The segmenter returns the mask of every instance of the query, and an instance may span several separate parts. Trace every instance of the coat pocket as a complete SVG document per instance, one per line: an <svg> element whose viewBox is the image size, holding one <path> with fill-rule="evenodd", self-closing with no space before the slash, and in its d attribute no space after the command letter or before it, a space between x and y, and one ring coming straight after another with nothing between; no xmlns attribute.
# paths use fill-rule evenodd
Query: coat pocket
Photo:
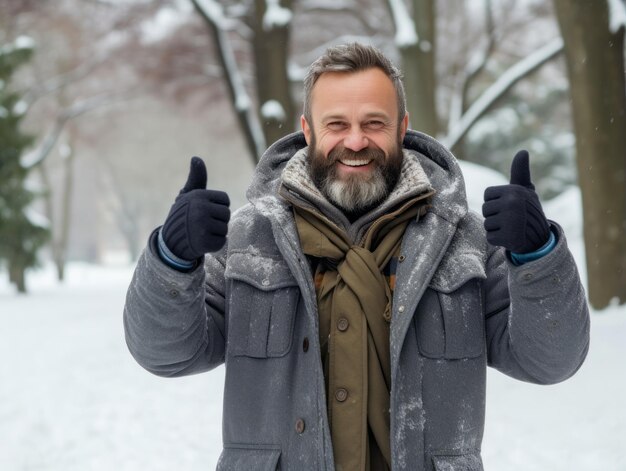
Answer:
<svg viewBox="0 0 626 471"><path fill-rule="evenodd" d="M243 447L225 447L218 461L216 471L274 471L279 470L279 461L281 453L279 449Z"/></svg>
<svg viewBox="0 0 626 471"><path fill-rule="evenodd" d="M476 452L474 453L470 453L458 455L445 455L433 456L433 465L435 471L483 471L483 465L480 453Z"/></svg>
<svg viewBox="0 0 626 471"><path fill-rule="evenodd" d="M251 254L235 253L228 258L225 275L230 287L228 298L226 330L227 330L227 354L257 358L281 357L287 354L291 347L295 315L299 299L299 288L289 269L283 261Z"/></svg>
<svg viewBox="0 0 626 471"><path fill-rule="evenodd" d="M459 284L444 286L431 284L426 290L418 306L415 317L417 341L420 353L426 357L437 359L456 359L473 358L481 356L485 349L484 319L481 280L475 278L465 279L459 280Z"/></svg>

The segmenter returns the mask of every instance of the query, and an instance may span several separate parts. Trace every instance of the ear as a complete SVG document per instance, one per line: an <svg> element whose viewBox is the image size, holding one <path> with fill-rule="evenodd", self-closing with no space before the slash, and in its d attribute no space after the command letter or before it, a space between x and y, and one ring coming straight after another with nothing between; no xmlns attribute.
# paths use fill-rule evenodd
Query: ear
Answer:
<svg viewBox="0 0 626 471"><path fill-rule="evenodd" d="M311 129L304 115L301 115L300 122L301 120L301 128L304 134L304 135L307 145L310 145L311 139Z"/></svg>
<svg viewBox="0 0 626 471"><path fill-rule="evenodd" d="M404 139L406 132L408 128L409 120L409 114L410 113L406 112L404 118L401 120L400 125L400 134L402 139Z"/></svg>

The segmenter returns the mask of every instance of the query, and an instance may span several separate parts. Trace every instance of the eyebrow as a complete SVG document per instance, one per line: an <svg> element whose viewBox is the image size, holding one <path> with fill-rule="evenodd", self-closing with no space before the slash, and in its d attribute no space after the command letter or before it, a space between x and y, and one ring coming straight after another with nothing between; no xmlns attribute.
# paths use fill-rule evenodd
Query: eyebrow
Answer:
<svg viewBox="0 0 626 471"><path fill-rule="evenodd" d="M374 112L369 112L365 114L365 119L378 118L383 119L381 120L391 121L391 118L387 114L383 112L373 111ZM320 121L325 122L335 120L343 120L347 118L344 114L336 113L334 114L330 114L322 117Z"/></svg>

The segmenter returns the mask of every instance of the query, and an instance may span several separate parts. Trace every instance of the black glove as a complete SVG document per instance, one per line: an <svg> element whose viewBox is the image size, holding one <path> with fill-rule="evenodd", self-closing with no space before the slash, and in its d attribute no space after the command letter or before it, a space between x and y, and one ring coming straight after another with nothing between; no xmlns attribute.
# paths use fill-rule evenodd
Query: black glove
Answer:
<svg viewBox="0 0 626 471"><path fill-rule="evenodd" d="M223 191L206 190L207 178L207 172L203 160L198 157L192 157L190 165L190 172L186 183L173 204L161 231L163 242L172 253L183 260L194 261L206 253L219 250L225 243L230 215L228 195Z"/></svg>
<svg viewBox="0 0 626 471"><path fill-rule="evenodd" d="M515 156L512 163L510 184L490 187L485 190L482 211L485 218L484 225L487 232L487 239L490 244L504 247L513 253L522 254L533 252L544 246L550 238L550 231L548 222L544 214L536 192L530 178L529 155L527 151L521 150Z"/></svg>

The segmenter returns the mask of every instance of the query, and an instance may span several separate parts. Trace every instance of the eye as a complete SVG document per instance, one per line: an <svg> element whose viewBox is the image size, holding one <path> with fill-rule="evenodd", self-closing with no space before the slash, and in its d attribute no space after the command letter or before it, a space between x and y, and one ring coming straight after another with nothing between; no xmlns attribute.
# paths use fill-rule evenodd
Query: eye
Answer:
<svg viewBox="0 0 626 471"><path fill-rule="evenodd" d="M345 129L346 125L346 123L341 121L332 121L327 124L327 128L333 131L339 131Z"/></svg>
<svg viewBox="0 0 626 471"><path fill-rule="evenodd" d="M365 124L368 129L372 129L375 130L383 128L386 124L382 121L378 120L370 120L365 123Z"/></svg>

